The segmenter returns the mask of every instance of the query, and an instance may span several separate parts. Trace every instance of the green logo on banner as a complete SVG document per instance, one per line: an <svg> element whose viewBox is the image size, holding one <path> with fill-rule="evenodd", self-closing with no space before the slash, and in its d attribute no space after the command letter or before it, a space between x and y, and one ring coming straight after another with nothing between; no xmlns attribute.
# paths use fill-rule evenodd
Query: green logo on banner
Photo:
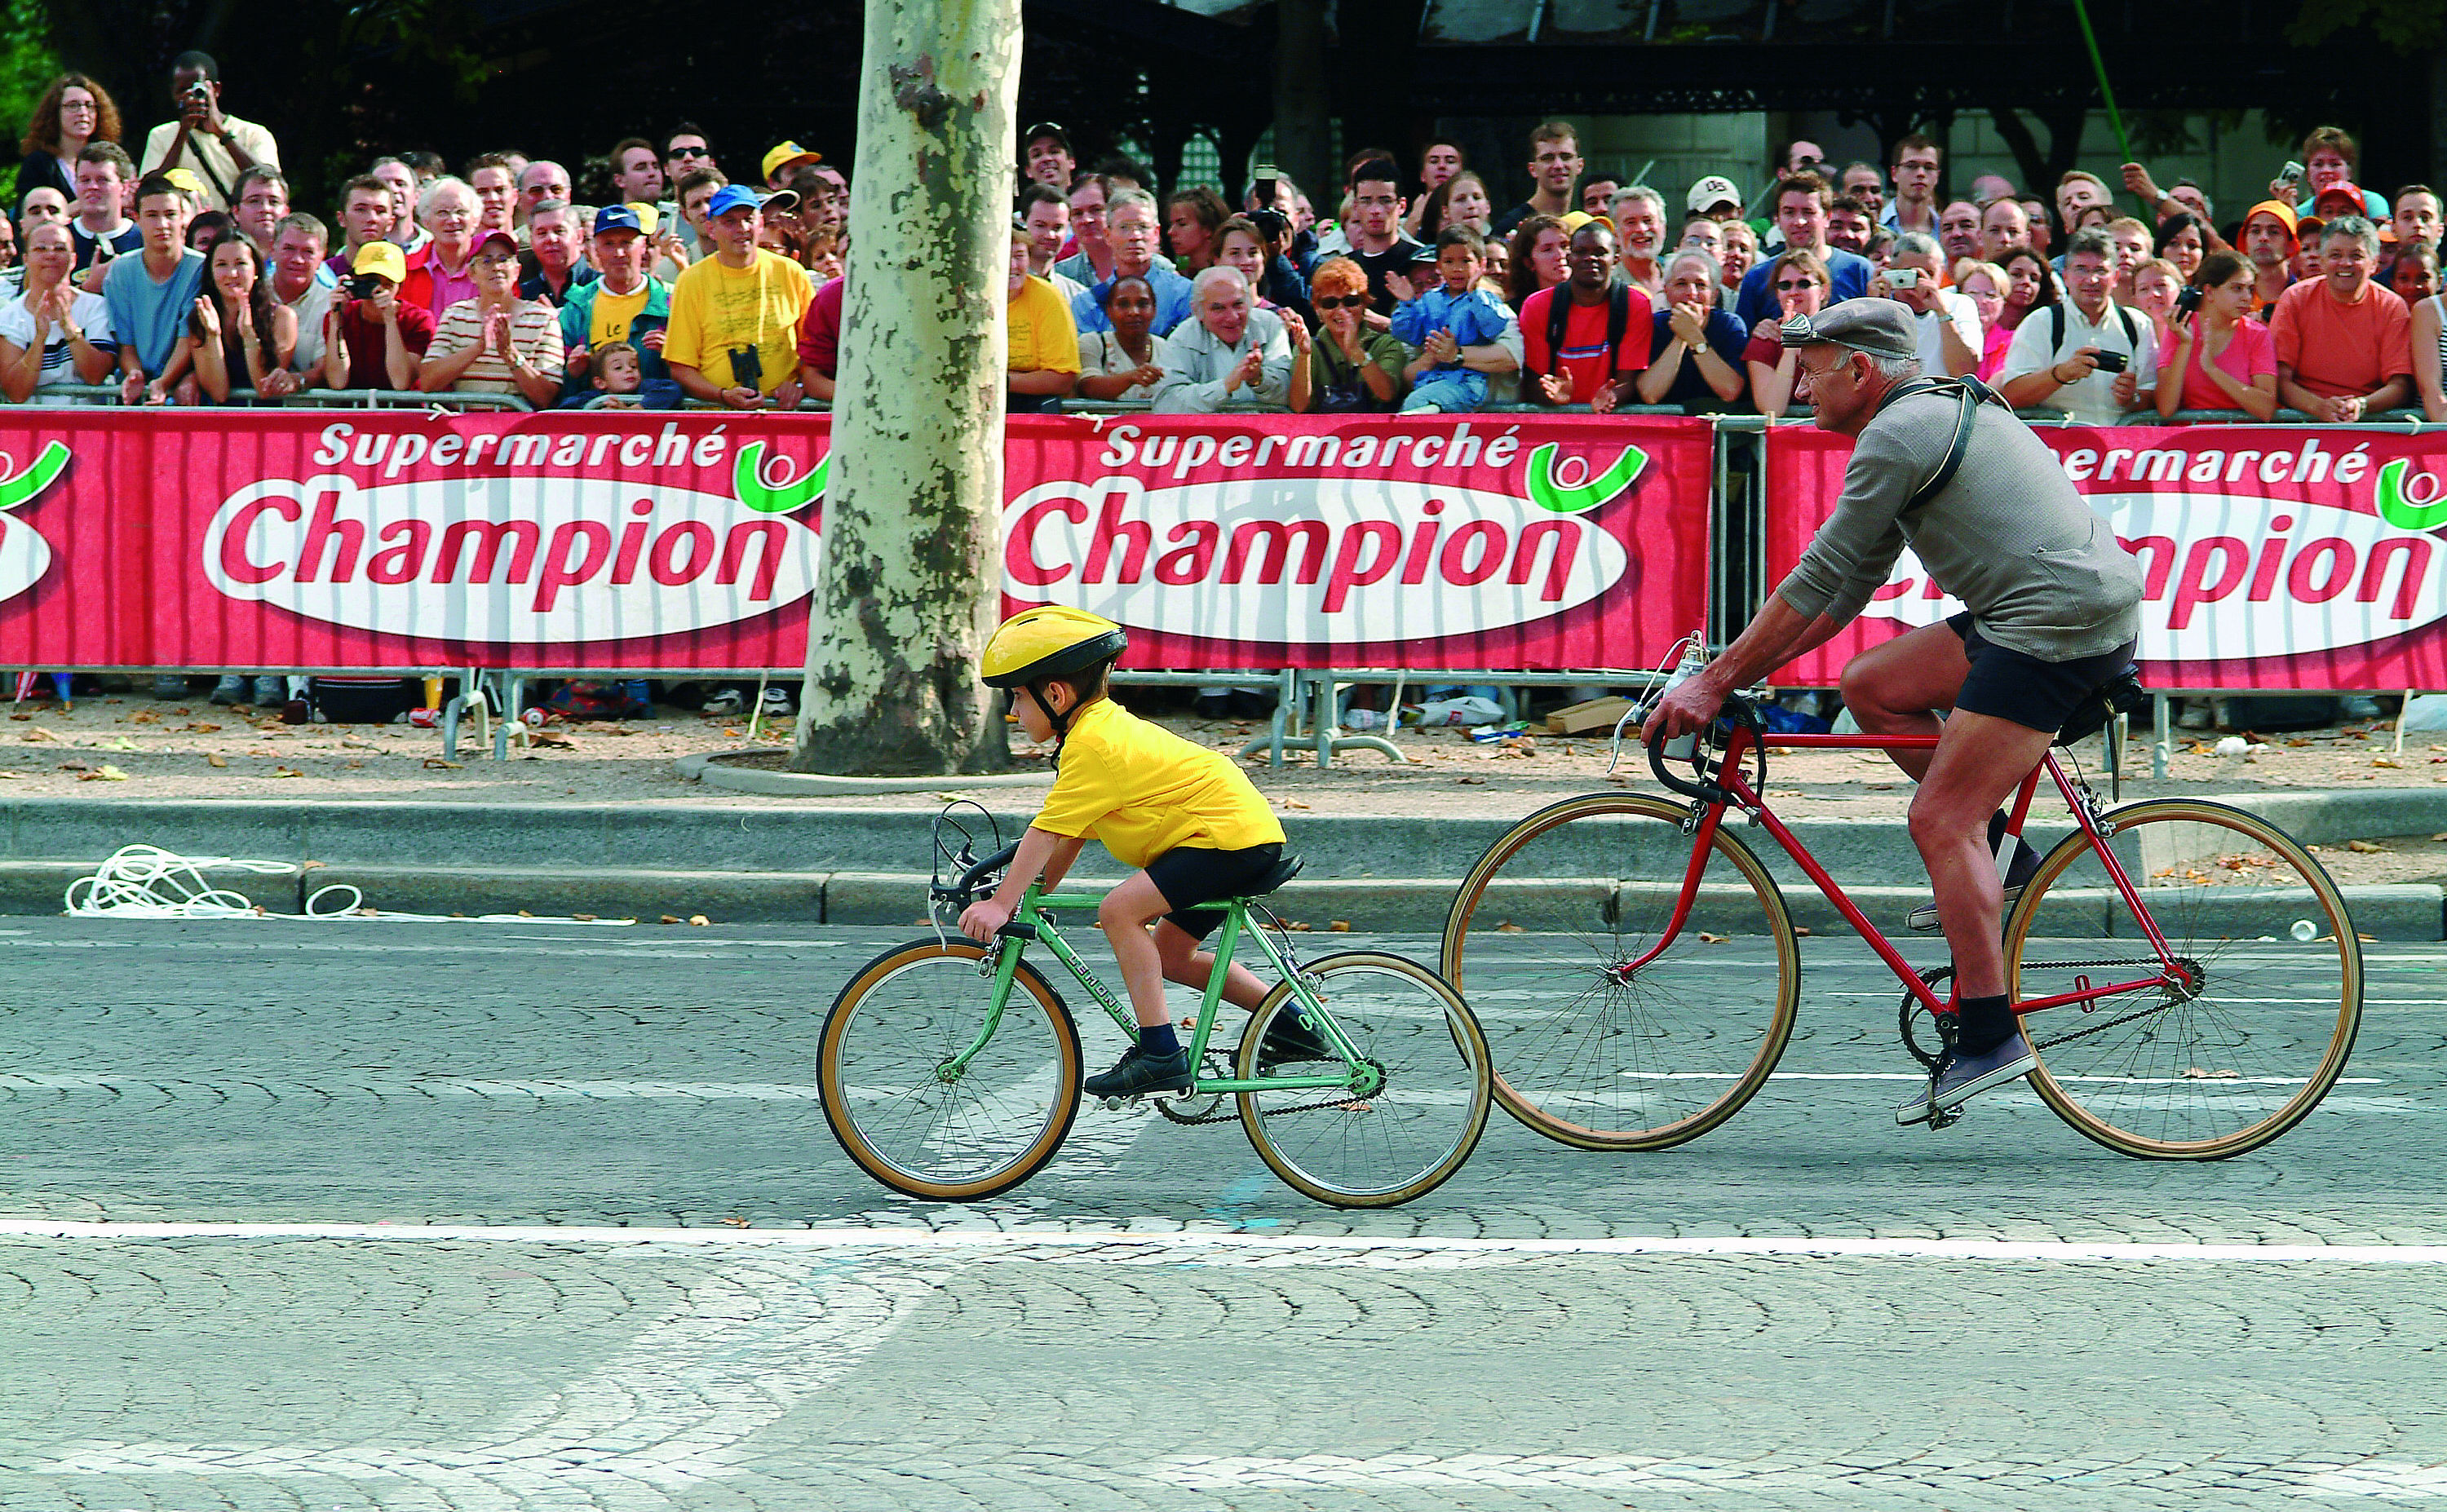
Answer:
<svg viewBox="0 0 2447 1512"><path fill-rule="evenodd" d="M763 477L764 442L758 441L743 444L736 454L734 469L734 490L739 502L749 509L767 513L785 513L798 509L823 495L828 475L830 457L826 456L796 481L768 485Z"/></svg>
<svg viewBox="0 0 2447 1512"><path fill-rule="evenodd" d="M47 444L32 463L24 471L0 481L0 510L10 509L38 496L54 482L70 462L70 449L63 443L54 441Z"/></svg>
<svg viewBox="0 0 2447 1512"><path fill-rule="evenodd" d="M2447 497L2423 504L2414 503L2404 496L2403 481L2409 467L2408 461L2400 459L2384 463L2377 478L2376 501L2379 513L2390 524L2403 530L2427 531L2447 522Z"/></svg>
<svg viewBox="0 0 2447 1512"><path fill-rule="evenodd" d="M1626 445L1612 465L1581 485L1565 486L1556 480L1557 444L1546 443L1533 449L1527 461L1527 483L1531 501L1541 508L1558 514L1578 514L1596 507L1617 496L1640 475L1648 461L1643 449Z"/></svg>

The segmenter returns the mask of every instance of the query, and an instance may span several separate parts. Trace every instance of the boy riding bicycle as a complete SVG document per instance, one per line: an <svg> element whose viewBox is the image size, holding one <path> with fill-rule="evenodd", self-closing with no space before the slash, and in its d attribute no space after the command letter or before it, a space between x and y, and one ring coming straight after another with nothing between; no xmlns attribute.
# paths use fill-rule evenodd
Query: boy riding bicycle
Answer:
<svg viewBox="0 0 2447 1512"><path fill-rule="evenodd" d="M1107 696L1108 673L1129 643L1122 627L1084 611L1053 605L1023 612L1000 625L982 657L985 682L1007 691L1019 723L1033 740L1056 742L1057 780L994 896L964 910L958 927L970 938L988 944L1011 918L1031 880L1059 883L1089 838L1099 839L1118 860L1141 869L1105 896L1097 919L1112 947L1138 1025L1139 1039L1111 1069L1082 1083L1090 1097L1126 1096L1188 1088L1193 1072L1165 1004L1166 980L1204 987L1213 972L1214 955L1198 948L1225 914L1201 905L1245 895L1276 869L1285 836L1267 803L1232 761L1128 712ZM1259 1007L1268 989L1237 963L1228 969L1222 996L1246 1011ZM1281 1059L1311 1058L1323 1048L1283 1046ZM1306 1030L1277 1028L1268 1039L1303 1037Z"/></svg>

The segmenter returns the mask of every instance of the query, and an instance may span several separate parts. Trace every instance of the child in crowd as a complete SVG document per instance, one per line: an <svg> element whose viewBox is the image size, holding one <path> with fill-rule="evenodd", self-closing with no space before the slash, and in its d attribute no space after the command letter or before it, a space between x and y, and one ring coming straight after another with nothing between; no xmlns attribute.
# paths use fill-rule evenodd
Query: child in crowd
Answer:
<svg viewBox="0 0 2447 1512"><path fill-rule="evenodd" d="M1280 863L1285 835L1265 800L1231 760L1129 713L1107 696L1108 673L1129 642L1122 627L1074 607L1048 606L1022 612L997 628L983 656L984 681L1008 691L1019 724L1034 741L1056 741L1057 779L996 894L965 910L958 926L969 938L990 945L1034 879L1056 885L1092 837L1126 864L1143 868L1107 894L1098 911L1139 1025L1139 1039L1112 1068L1082 1084L1091 1097L1123 1096L1187 1088L1192 1071L1165 1003L1165 980L1204 987L1215 960L1198 945L1225 917L1206 904L1257 891ZM1329 1053L1308 1030L1278 1023L1261 1050L1268 1062L1311 1059ZM1257 1008L1268 990L1251 972L1236 964L1228 971L1223 996L1245 1010Z"/></svg>
<svg viewBox="0 0 2447 1512"><path fill-rule="evenodd" d="M625 341L616 340L600 343L590 356L590 388L576 391L560 402L560 407L598 409L622 409L642 407L638 395L643 384L642 359L635 347Z"/></svg>
<svg viewBox="0 0 2447 1512"><path fill-rule="evenodd" d="M1399 303L1392 317L1392 334L1434 360L1431 369L1417 375L1403 410L1470 411L1487 400L1488 376L1464 367L1459 357L1460 349L1497 342L1509 322L1501 301L1478 287L1484 264L1485 243L1475 231L1462 224L1440 230L1436 239L1436 270L1442 284Z"/></svg>

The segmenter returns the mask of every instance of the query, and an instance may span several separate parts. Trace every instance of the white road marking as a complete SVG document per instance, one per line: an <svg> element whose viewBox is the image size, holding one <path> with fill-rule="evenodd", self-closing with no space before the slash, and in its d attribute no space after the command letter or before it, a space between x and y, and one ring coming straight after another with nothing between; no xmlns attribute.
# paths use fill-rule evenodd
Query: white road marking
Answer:
<svg viewBox="0 0 2447 1512"><path fill-rule="evenodd" d="M1581 1256L1819 1257L1831 1258L2105 1262L2210 1261L2413 1265L2447 1264L2447 1245L2339 1245L1776 1236L1492 1238L1322 1235L1053 1226L1004 1229L908 1227L770 1229L144 1221L95 1222L40 1219L0 1219L0 1238L124 1243L204 1239L547 1245L660 1245L705 1248L954 1252L1067 1250L1066 1261L1144 1263L1144 1257L1249 1254L1310 1257L1326 1263L1355 1257L1433 1264L1439 1257ZM1153 1225L1180 1220L1152 1216L1133 1221Z"/></svg>
<svg viewBox="0 0 2447 1512"><path fill-rule="evenodd" d="M2220 1077L2216 1078L2167 1077L2067 1076L2056 1078L2060 1082L2132 1085L2197 1085L2206 1088L2258 1085L2302 1086L2308 1079L2269 1077ZM1852 1081L1890 1081L1924 1082L1929 1079L1927 1072L1839 1072L1818 1073L1778 1071L1771 1073L1769 1080L1848 1082ZM1618 1073L1619 1078L1671 1081L1731 1081L1738 1078L1738 1071L1661 1073L1626 1070ZM2335 1086L2386 1086L2386 1078L2339 1078Z"/></svg>
<svg viewBox="0 0 2447 1512"><path fill-rule="evenodd" d="M519 1409L478 1436L439 1446L86 1442L66 1446L57 1460L29 1467L31 1475L165 1475L412 1481L442 1493L454 1512L519 1512L543 1493L608 1492L643 1483L667 1488L731 1474L747 1441L850 1369L892 1334L939 1284L943 1272L879 1274L812 1258L762 1255L738 1257L691 1290L676 1311L650 1326L588 1378Z"/></svg>
<svg viewBox="0 0 2447 1512"><path fill-rule="evenodd" d="M2373 1461L2355 1465L2330 1468L2314 1475L2301 1487L2291 1488L2291 1494L2309 1496L2358 1496L2403 1500L2447 1497L2447 1465Z"/></svg>

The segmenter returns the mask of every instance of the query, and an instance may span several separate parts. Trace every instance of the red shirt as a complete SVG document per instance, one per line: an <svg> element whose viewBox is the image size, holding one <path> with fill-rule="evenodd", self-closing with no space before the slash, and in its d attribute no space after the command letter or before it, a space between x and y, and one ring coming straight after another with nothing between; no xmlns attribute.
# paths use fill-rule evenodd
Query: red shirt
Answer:
<svg viewBox="0 0 2447 1512"><path fill-rule="evenodd" d="M838 379L838 348L844 307L844 280L836 277L818 289L803 317L796 349L802 363L812 367L828 378Z"/></svg>
<svg viewBox="0 0 2447 1512"><path fill-rule="evenodd" d="M2261 374L2275 375L2277 361L2274 337L2266 326L2249 319L2237 320L2231 335L2215 365L2248 389ZM2241 407L2210 375L2204 366L2206 330L2197 330L2190 362L2184 373L2180 407L2187 409L2237 409ZM2159 383L2167 382L2179 344L2171 336L2163 341L2158 350Z"/></svg>
<svg viewBox="0 0 2447 1512"><path fill-rule="evenodd" d="M1597 389L1618 374L1638 372L1647 367L1652 325L1651 306L1645 293L1636 287L1628 289L1628 307L1619 349L1609 353L1606 344L1613 293L1594 305L1571 304L1566 316L1560 362L1549 355L1547 334L1552 299L1570 296L1568 284L1532 293L1524 303L1519 319L1525 345L1525 385L1552 370L1569 375L1572 383L1572 404L1589 404Z"/></svg>
<svg viewBox="0 0 2447 1512"><path fill-rule="evenodd" d="M342 298L335 303L349 361L345 381L336 387L359 389L392 389L386 361L386 334L370 302ZM402 298L397 305L397 320L403 344L411 360L411 369L428 349L437 329L433 315Z"/></svg>
<svg viewBox="0 0 2447 1512"><path fill-rule="evenodd" d="M2293 368L2297 384L2322 397L2367 395L2394 378L2412 375L2409 309L2399 295L2374 283L2365 284L2361 300L2348 306L2332 297L2324 276L2298 281L2277 299L2270 322L2277 362Z"/></svg>

